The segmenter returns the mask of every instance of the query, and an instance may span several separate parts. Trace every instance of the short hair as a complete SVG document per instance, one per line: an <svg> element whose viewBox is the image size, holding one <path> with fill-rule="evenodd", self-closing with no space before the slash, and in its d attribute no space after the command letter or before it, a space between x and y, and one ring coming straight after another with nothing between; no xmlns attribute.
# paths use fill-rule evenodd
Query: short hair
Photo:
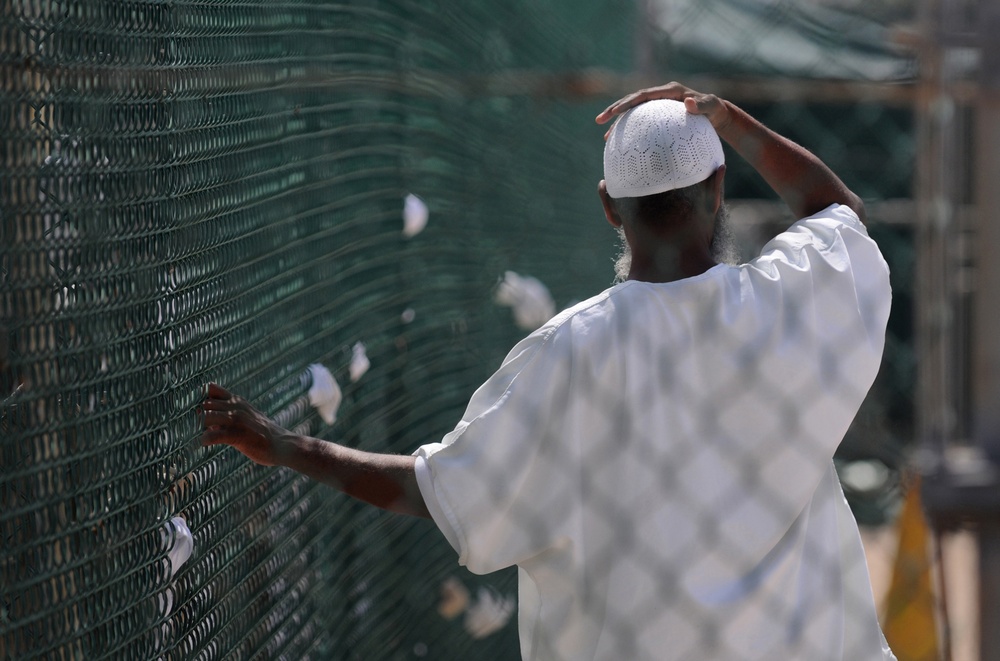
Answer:
<svg viewBox="0 0 1000 661"><path fill-rule="evenodd" d="M612 198L613 205L622 221L634 224L641 224L653 227L658 226L662 227L670 223L675 219L686 217L693 213L700 193L698 188L705 182L700 182L693 185L647 196Z"/></svg>

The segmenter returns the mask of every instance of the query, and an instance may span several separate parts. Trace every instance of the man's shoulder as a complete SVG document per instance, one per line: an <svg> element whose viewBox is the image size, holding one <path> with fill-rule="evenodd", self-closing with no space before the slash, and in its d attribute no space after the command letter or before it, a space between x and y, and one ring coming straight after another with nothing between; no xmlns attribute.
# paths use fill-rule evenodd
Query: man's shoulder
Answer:
<svg viewBox="0 0 1000 661"><path fill-rule="evenodd" d="M878 247L869 235L866 227L851 208L841 204L833 204L817 213L799 220L765 244L758 255L748 265L764 266L775 261L789 261L796 264L803 260L803 250L816 251L826 259L837 261L859 259L863 262L875 261L884 262Z"/></svg>
<svg viewBox="0 0 1000 661"><path fill-rule="evenodd" d="M607 316L613 306L609 304L620 295L621 291L628 289L629 282L625 282L613 286L589 298L579 302L573 303L557 314L534 333L544 336L548 336L564 331L576 322L592 320Z"/></svg>
<svg viewBox="0 0 1000 661"><path fill-rule="evenodd" d="M832 230L847 229L855 231L867 237L868 233L865 225L854 210L844 204L833 204L816 213L797 220L786 232L822 232Z"/></svg>

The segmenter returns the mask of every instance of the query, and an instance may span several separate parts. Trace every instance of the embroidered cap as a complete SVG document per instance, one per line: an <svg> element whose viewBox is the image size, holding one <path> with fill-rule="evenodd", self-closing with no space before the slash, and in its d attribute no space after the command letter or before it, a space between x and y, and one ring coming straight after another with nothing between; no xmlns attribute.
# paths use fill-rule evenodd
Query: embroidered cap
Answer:
<svg viewBox="0 0 1000 661"><path fill-rule="evenodd" d="M613 198L646 196L693 185L706 179L725 161L721 143L716 132L707 117L689 114L682 102L670 100L654 100L642 104L631 109L618 118L611 130L604 149L604 173L608 194Z"/></svg>

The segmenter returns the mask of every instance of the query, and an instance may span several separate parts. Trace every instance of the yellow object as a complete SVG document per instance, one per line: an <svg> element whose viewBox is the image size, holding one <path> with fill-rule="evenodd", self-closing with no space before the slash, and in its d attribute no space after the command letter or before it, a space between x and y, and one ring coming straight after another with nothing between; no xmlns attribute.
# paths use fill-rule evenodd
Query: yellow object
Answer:
<svg viewBox="0 0 1000 661"><path fill-rule="evenodd" d="M899 541L890 587L886 599L883 621L883 630L890 646L900 661L939 661L938 633L935 618L935 603L932 587L932 563L929 548L930 534L921 503L919 476L915 476L909 483L904 505L898 521Z"/></svg>

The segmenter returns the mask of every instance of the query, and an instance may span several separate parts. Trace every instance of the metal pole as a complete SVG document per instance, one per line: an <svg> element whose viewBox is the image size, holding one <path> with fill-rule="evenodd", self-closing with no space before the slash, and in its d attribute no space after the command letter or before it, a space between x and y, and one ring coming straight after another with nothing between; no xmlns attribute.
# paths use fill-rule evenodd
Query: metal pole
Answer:
<svg viewBox="0 0 1000 661"><path fill-rule="evenodd" d="M916 101L917 134L916 195L918 214L916 241L917 261L917 347L919 374L917 393L917 426L920 444L940 456L953 433L955 418L951 386L952 323L953 317L949 281L951 270L949 261L954 215L954 198L947 159L956 105L942 84L942 50L936 27L939 8L937 0L925 0L920 7L924 37L919 54L921 81Z"/></svg>
<svg viewBox="0 0 1000 661"><path fill-rule="evenodd" d="M1000 6L991 0L981 0L979 4L978 37L981 91L975 107L975 171L974 175L976 216L976 287L973 306L973 432L975 442L995 464L1000 461L1000 312L997 308L1000 297L1000 266L995 251L1000 244L1000 222L994 217L1000 205L1000 65L1000 45L996 37L1000 28ZM995 626L1000 620L1000 511L982 521L979 532L981 661L1000 661L1000 628Z"/></svg>
<svg viewBox="0 0 1000 661"><path fill-rule="evenodd" d="M1000 24L1000 9L995 2L984 0L980 3L979 38L981 86L975 108L975 170L974 174L976 217L976 286L973 317L975 343L973 357L974 408L973 431L975 440L994 461L1000 460L1000 312L997 308L1000 297L1000 265L997 258L997 248L1000 244L1000 225L995 217L1000 200L1000 88L1000 41L996 37Z"/></svg>
<svg viewBox="0 0 1000 661"><path fill-rule="evenodd" d="M925 482L925 504L938 529L972 523L978 534L979 557L980 661L1000 661L1000 576L1000 497L995 468L1000 452L1000 318L995 309L1000 290L1000 267L993 252L1000 243L1000 224L990 217L1000 205L1000 188L996 184L1000 170L1000 49L994 39L1000 26L1000 9L993 0L981 0L976 4L952 0L924 0L921 4L921 87L917 102L919 134L918 168L920 324L920 393L919 406L921 443L940 459ZM971 192L975 274L971 300L971 320L962 317L955 275L961 256L956 253L958 235L964 228L956 212L967 200ZM957 442L971 442L994 462L985 461L969 474L955 474L948 463L949 450ZM979 76L976 80L958 55L979 50ZM959 85L970 86L971 94L953 94ZM966 373L970 376L968 396L962 397ZM969 110L974 114L970 127L965 119ZM968 327L968 346L961 344Z"/></svg>

